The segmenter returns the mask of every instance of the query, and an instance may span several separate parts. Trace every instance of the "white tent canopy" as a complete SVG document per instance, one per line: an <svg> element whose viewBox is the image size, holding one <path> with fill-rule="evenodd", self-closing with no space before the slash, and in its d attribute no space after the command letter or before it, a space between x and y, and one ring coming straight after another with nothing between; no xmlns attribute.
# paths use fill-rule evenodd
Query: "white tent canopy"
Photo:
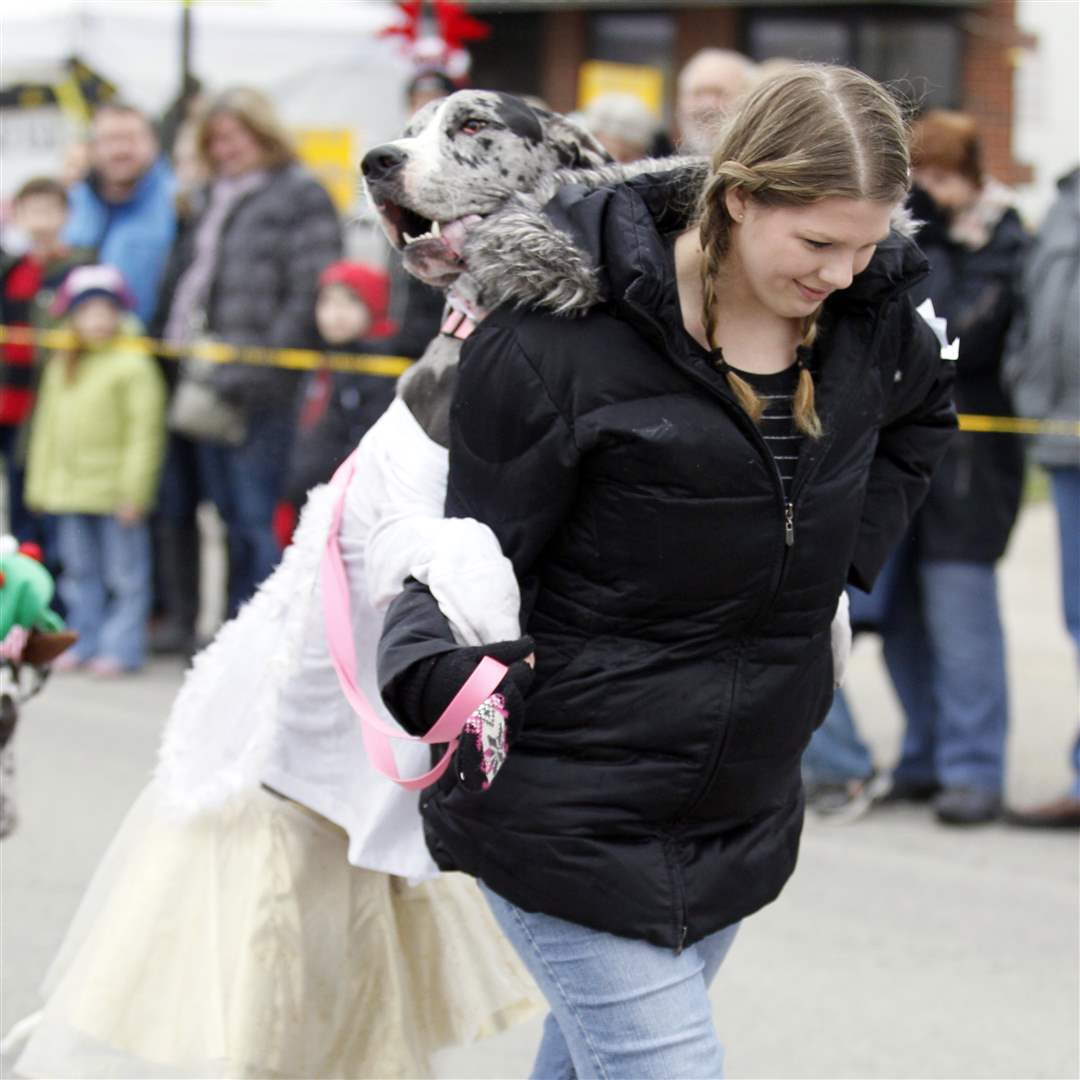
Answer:
<svg viewBox="0 0 1080 1080"><path fill-rule="evenodd" d="M235 84L255 85L272 96L286 124L294 128L350 129L358 151L397 135L404 121L403 87L411 71L394 38L378 38L377 31L395 21L397 8L384 0L203 0L192 5L191 69L211 92ZM118 87L121 97L159 115L178 94L180 79L181 0L36 0L26 5L4 4L0 20L0 82L54 82L65 60L74 55ZM2 188L5 195L25 177L16 125L5 124L12 138L5 137ZM42 168L39 151L34 169Z"/></svg>

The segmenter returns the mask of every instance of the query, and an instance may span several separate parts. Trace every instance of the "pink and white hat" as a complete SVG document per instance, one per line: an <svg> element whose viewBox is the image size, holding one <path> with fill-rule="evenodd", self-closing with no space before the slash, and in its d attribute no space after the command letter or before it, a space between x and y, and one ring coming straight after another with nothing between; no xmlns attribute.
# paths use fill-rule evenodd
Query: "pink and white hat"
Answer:
<svg viewBox="0 0 1080 1080"><path fill-rule="evenodd" d="M131 311L134 305L134 300L119 270L112 266L103 264L74 267L67 275L57 293L52 310L54 316L59 317L67 314L79 303L94 296L107 296L124 310Z"/></svg>

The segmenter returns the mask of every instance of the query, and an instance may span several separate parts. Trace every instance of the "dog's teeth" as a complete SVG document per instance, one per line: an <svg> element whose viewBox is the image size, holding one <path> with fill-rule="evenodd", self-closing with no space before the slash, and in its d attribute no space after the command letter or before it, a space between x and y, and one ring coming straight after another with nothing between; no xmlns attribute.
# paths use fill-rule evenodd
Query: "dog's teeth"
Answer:
<svg viewBox="0 0 1080 1080"><path fill-rule="evenodd" d="M433 224L431 232L433 236L437 238L441 236L441 225L439 221L435 220Z"/></svg>
<svg viewBox="0 0 1080 1080"><path fill-rule="evenodd" d="M412 243L416 239L407 232L403 230L403 237L406 244Z"/></svg>

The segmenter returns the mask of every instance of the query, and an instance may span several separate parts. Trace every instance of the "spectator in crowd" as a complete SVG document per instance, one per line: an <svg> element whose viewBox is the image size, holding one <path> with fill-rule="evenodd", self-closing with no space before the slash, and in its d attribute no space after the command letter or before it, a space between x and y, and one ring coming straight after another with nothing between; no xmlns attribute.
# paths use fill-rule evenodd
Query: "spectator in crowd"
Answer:
<svg viewBox="0 0 1080 1080"><path fill-rule="evenodd" d="M270 101L256 89L235 87L211 101L201 121L196 142L212 179L199 196L191 224L175 248L164 287L161 320L167 342L182 348L205 336L237 345L276 348L302 346L311 341L318 274L341 254L342 235L337 213L325 189L300 165ZM197 450L200 479L226 524L229 550L228 615L233 615L275 565L281 552L273 530L274 511L283 489L294 426L298 384L296 375L278 367L235 364L215 366L208 380L213 396L237 415L244 430L236 443L200 440ZM163 578L181 572L176 566L162 571ZM183 427L173 414L173 428Z"/></svg>
<svg viewBox="0 0 1080 1080"><path fill-rule="evenodd" d="M406 89L406 102L409 115L413 115L427 103L449 96L459 88L447 73L437 68L424 68L415 74L408 83Z"/></svg>
<svg viewBox="0 0 1080 1080"><path fill-rule="evenodd" d="M751 60L736 51L706 47L694 55L683 68L678 77L676 110L680 136L680 149L687 154L709 154L714 143L719 123L738 98L752 86L755 80L755 66Z"/></svg>
<svg viewBox="0 0 1080 1080"><path fill-rule="evenodd" d="M649 156L658 125L655 117L640 99L633 94L613 92L599 95L590 102L582 117L584 125L617 163L630 163Z"/></svg>
<svg viewBox="0 0 1080 1080"><path fill-rule="evenodd" d="M1011 338L1006 373L1020 415L1046 420L1080 422L1080 195L1080 167L1059 181L1059 194L1039 232L1023 274L1024 315ZM1075 438L1041 434L1032 444L1032 457L1049 472L1059 528L1062 591L1065 626L1080 656L1080 442ZM1080 827L1080 735L1072 748L1073 782L1069 790L1055 799L1008 815L1012 823L1032 827Z"/></svg>
<svg viewBox="0 0 1080 1080"><path fill-rule="evenodd" d="M884 656L907 719L901 754L894 776L890 798L934 799L938 820L956 825L990 821L1000 815L1008 709L1005 649L997 593L996 564L1003 554L1019 508L1023 477L1022 445L1014 435L960 432L934 476L927 499L913 523L891 609L884 623ZM930 262L930 275L914 289L917 301L928 297L961 341L954 398L959 412L1002 416L1012 413L1001 379L1005 342L1019 305L1016 288L1027 238L1007 190L983 172L980 140L974 120L965 114L935 109L918 122L913 129L913 212L926 223L918 239Z"/></svg>
<svg viewBox="0 0 1080 1080"><path fill-rule="evenodd" d="M129 104L111 103L99 107L91 123L89 148L90 174L70 190L71 213L63 237L68 244L93 250L99 262L115 266L121 272L134 298L134 311L145 325L154 313L160 283L176 230L172 172L160 151L152 125L144 113Z"/></svg>
<svg viewBox="0 0 1080 1080"><path fill-rule="evenodd" d="M146 516L152 504L162 452L164 425L164 384L155 362L140 344L123 336L138 325L124 318L134 302L119 272L113 267L98 265L72 269L58 294L56 308L75 336L73 348L52 354L45 367L30 440L26 495L29 506L58 516L58 537L63 569L59 584L71 627L79 633L79 641L54 666L70 668L85 665L96 675L107 677L137 670L144 661L146 624L151 598L151 545Z"/></svg>
<svg viewBox="0 0 1080 1080"><path fill-rule="evenodd" d="M156 509L152 524L155 554L155 614L150 633L150 648L154 653L190 657L198 648L196 629L201 591L201 547L197 519L198 504L209 498L199 480L196 442L174 431L169 432ZM175 133L172 144L171 162L176 182L177 248L184 246L210 176L198 146L199 120L195 117L184 121ZM168 312L171 287L163 288L158 307L149 329L154 339L162 337ZM177 364L167 360L162 366L170 389L175 386Z"/></svg>
<svg viewBox="0 0 1080 1080"><path fill-rule="evenodd" d="M373 374L337 372L325 367L306 377L297 430L286 487L286 498L297 511L302 507L308 491L317 484L325 483L393 400L395 380ZM387 317L389 297L389 278L386 272L373 266L344 260L331 264L320 276L315 308L318 347L327 351L352 354L383 352L395 326Z"/></svg>
<svg viewBox="0 0 1080 1080"><path fill-rule="evenodd" d="M60 239L68 212L67 191L58 180L42 177L29 180L20 187L13 200L15 224L29 241L29 250L21 256L4 256L0 265L0 323L11 328L46 329L53 323L49 308L64 277L73 266L88 259L86 253L68 248ZM54 552L45 520L28 512L23 501L25 438L32 409L37 372L35 359L42 353L33 343L6 342L0 351L0 452L6 465L8 528L19 540L36 542L43 548L48 562L52 563Z"/></svg>

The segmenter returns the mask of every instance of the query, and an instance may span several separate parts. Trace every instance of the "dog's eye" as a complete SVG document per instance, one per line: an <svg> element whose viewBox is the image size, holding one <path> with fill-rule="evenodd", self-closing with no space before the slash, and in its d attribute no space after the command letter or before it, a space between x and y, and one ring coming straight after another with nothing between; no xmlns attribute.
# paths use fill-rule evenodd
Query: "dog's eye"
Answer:
<svg viewBox="0 0 1080 1080"><path fill-rule="evenodd" d="M473 135L488 127L490 123L489 121L478 117L469 117L464 120L460 126L459 130L463 133L469 135Z"/></svg>

